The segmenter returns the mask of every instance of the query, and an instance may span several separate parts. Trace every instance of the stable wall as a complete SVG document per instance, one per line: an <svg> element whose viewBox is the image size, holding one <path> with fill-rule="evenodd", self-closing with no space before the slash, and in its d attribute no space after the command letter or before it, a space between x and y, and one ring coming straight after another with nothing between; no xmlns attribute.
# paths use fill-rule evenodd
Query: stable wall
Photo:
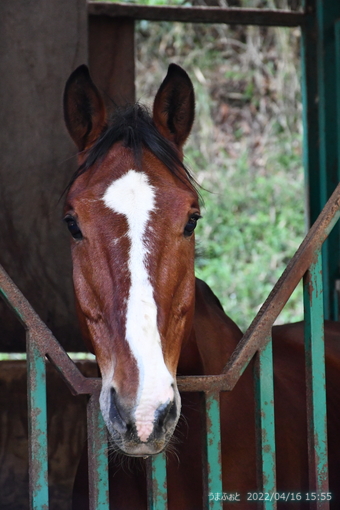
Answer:
<svg viewBox="0 0 340 510"><path fill-rule="evenodd" d="M68 232L62 222L62 202L58 201L76 166L74 156L76 151L64 127L62 111L62 97L64 85L70 73L79 65L87 62L87 12L85 0L1 0L0 5L0 126L0 262L43 320L63 345L67 345L69 351L83 349L74 312ZM24 350L24 330L1 300L0 305L0 351Z"/></svg>

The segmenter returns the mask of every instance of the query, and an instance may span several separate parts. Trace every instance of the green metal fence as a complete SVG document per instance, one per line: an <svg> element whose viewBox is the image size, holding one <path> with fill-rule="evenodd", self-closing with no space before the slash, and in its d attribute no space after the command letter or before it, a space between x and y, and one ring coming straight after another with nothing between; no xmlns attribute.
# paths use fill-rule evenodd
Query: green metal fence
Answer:
<svg viewBox="0 0 340 510"><path fill-rule="evenodd" d="M273 368L271 340L271 327L300 280L304 281L307 402L310 478L313 484L310 489L316 492L328 492L326 411L321 254L322 245L340 216L340 183L237 347L223 373L215 376L178 377L179 391L201 391L205 396L206 428L204 498L207 508L216 510L222 508L223 498L215 496L222 494L222 478L219 403L220 391L231 391L251 360L255 355L256 421L260 491L274 495L276 488L275 469L275 458ZM79 371L57 341L35 313L27 301L2 268L0 268L0 292L24 326L27 334L28 400L29 407L30 505L31 510L45 510L49 509L47 478L47 423L45 362L46 358L56 367L74 395L81 394L90 394L88 406L89 489L91 510L105 510L109 508L107 445L106 429L99 408L100 379L85 378ZM148 460L148 509L166 510L166 454L161 454ZM263 502L263 509L276 509L276 499ZM328 501L322 501L318 508L328 509Z"/></svg>

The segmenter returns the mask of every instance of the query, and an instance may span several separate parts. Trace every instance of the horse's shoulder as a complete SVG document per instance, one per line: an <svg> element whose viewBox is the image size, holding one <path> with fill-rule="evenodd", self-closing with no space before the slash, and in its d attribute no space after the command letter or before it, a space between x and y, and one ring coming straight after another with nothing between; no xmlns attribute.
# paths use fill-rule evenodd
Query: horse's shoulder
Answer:
<svg viewBox="0 0 340 510"><path fill-rule="evenodd" d="M220 301L206 282L196 277L195 279L196 301L198 305L205 303L217 306L219 308L224 311Z"/></svg>
<svg viewBox="0 0 340 510"><path fill-rule="evenodd" d="M281 325L273 327L273 339L274 353L277 352L281 355L285 352L289 355L299 354L303 354L304 346L304 334L305 322L299 322ZM327 366L332 366L340 371L340 322L330 321L326 320L324 324L325 342L325 353Z"/></svg>
<svg viewBox="0 0 340 510"><path fill-rule="evenodd" d="M204 374L208 375L221 373L225 365L228 361L239 340L242 338L242 332L234 322L224 312L220 302L208 285L201 280L196 279L195 306L195 312L192 332L203 364Z"/></svg>
<svg viewBox="0 0 340 510"><path fill-rule="evenodd" d="M195 321L208 321L209 327L212 329L227 328L229 335L231 335L239 340L243 335L241 331L234 321L225 313L220 301L206 282L197 278L196 279L195 306Z"/></svg>
<svg viewBox="0 0 340 510"><path fill-rule="evenodd" d="M298 322L274 326L273 329L273 338L276 342L283 341L299 344L303 343L304 335L305 322L303 321ZM329 344L332 349L336 349L340 354L340 322L326 320L324 323L325 338L326 344Z"/></svg>

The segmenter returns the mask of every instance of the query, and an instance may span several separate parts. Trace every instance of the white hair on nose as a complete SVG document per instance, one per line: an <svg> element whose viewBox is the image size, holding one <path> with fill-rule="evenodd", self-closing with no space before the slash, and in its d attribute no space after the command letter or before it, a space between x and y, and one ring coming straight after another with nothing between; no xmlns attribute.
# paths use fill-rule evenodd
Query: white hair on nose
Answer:
<svg viewBox="0 0 340 510"><path fill-rule="evenodd" d="M137 433L142 442L146 442L153 430L155 417L155 412L160 406L174 400L173 379L164 362L160 336L157 324L157 309L147 267L148 246L146 233L151 214L156 209L155 198L155 188L150 184L146 174L132 169L109 185L103 197L104 204L116 213L124 215L128 223L128 230L127 235L130 240L130 247L128 263L131 282L127 304L126 327L126 339L133 355L136 360L139 372L139 387L136 401L135 416Z"/></svg>

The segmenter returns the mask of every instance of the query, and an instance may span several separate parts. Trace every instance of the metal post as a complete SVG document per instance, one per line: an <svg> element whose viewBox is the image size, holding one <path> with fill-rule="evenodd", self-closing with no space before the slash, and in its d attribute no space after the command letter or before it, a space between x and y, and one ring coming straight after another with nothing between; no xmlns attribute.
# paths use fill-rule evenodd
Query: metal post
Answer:
<svg viewBox="0 0 340 510"><path fill-rule="evenodd" d="M47 438L47 421L46 398L46 379L45 360L37 348L33 339L27 330L26 336L27 350L27 371L28 393L28 423L29 457L29 488L30 510L48 510L49 506L48 491L48 471Z"/></svg>
<svg viewBox="0 0 340 510"><path fill-rule="evenodd" d="M308 213L310 226L314 222L340 179L339 153L338 142L340 133L338 133L337 108L339 117L340 88L336 84L336 21L340 16L340 2L331 0L305 0L306 22L302 28L302 85L304 140L304 160L307 192L308 196ZM340 229L338 225L324 244L323 251L323 271L325 319L333 318L334 308L332 304L335 281L340 275L339 259L335 256L340 244Z"/></svg>
<svg viewBox="0 0 340 510"><path fill-rule="evenodd" d="M147 458L147 476L148 498L148 510L167 510L168 507L167 502L166 456L165 452L160 454Z"/></svg>
<svg viewBox="0 0 340 510"><path fill-rule="evenodd" d="M319 493L328 493L328 472L327 439L326 394L324 332L322 276L322 261L320 253L316 261L307 272L304 277L305 332L306 377L307 393L308 444L310 490ZM312 503L314 509L327 510L329 506L329 501L317 501Z"/></svg>
<svg viewBox="0 0 340 510"><path fill-rule="evenodd" d="M340 17L340 3L332 0L317 0L316 5L317 35L317 61L318 95L320 160L320 180L319 184L320 194L320 209L324 206L332 191L340 180L338 171L337 124L336 110L337 106L336 81L335 23L335 19ZM340 241L339 227L338 225L323 246L323 270L324 292L325 319L332 318L331 300L333 296L334 282L340 276L338 259L334 255L338 249Z"/></svg>
<svg viewBox="0 0 340 510"><path fill-rule="evenodd" d="M204 477L203 484L204 488L203 492L204 498L203 507L212 510L219 510L223 508L222 476L221 453L220 413L220 396L219 392L213 392L209 393L205 393L205 442L203 455Z"/></svg>
<svg viewBox="0 0 340 510"><path fill-rule="evenodd" d="M256 410L255 408L257 450L258 488L259 492L268 494L269 498L263 501L263 508L266 510L274 510L278 507L275 499L276 485L276 459L275 436L274 413L273 361L272 349L272 343L270 339L266 346L256 354L255 369L255 394Z"/></svg>
<svg viewBox="0 0 340 510"><path fill-rule="evenodd" d="M107 430L103 419L100 410L98 395L94 394L90 398L87 409L88 434L89 484L90 510L109 510L109 494L108 471L108 464L107 451L108 447L107 440Z"/></svg>
<svg viewBox="0 0 340 510"><path fill-rule="evenodd" d="M303 145L303 156L305 176L306 210L306 223L308 228L314 223L321 209L321 205L319 193L320 172L319 157L319 130L318 107L318 91L316 67L317 55L316 49L317 33L315 14L316 7L315 0L305 0L304 6L306 14L305 24L301 27L301 67L302 79L301 88L302 95Z"/></svg>

